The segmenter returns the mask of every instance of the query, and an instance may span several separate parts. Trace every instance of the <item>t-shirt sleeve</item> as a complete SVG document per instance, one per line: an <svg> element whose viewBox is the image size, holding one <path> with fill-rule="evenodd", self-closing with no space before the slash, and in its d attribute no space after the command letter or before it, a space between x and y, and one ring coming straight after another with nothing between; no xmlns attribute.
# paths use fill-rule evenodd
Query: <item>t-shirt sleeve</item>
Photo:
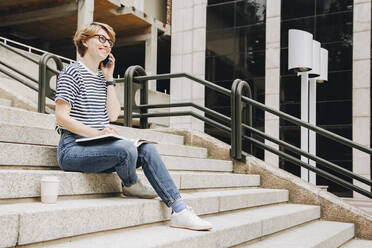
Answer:
<svg viewBox="0 0 372 248"><path fill-rule="evenodd" d="M67 102L68 103L69 103L72 107L77 96L79 89L77 79L75 78L71 75L65 72L61 72L61 73L58 78L57 85L56 95L55 100L56 102L59 98L60 99Z"/></svg>

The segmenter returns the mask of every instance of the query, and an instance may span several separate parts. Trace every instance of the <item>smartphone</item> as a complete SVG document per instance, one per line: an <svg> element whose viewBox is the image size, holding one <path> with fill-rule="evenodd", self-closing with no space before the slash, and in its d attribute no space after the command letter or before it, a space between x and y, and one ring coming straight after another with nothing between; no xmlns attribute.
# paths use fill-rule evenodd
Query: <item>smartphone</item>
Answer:
<svg viewBox="0 0 372 248"><path fill-rule="evenodd" d="M106 59L101 62L103 62L103 66L106 67L110 64L109 56L108 55Z"/></svg>

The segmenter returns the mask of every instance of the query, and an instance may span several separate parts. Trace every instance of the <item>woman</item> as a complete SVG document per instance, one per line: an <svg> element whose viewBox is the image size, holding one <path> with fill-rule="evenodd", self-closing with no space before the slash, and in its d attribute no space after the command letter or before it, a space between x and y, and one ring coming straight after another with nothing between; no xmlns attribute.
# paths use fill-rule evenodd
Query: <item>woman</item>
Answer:
<svg viewBox="0 0 372 248"><path fill-rule="evenodd" d="M117 120L120 110L120 105L117 97L113 80L113 73L115 65L115 59L111 52L115 39L115 33L109 25L101 23L94 22L76 31L74 38L74 43L81 57L80 61L67 66L61 73L58 78L56 98L56 130L61 136L57 153L59 166L66 171L74 171L91 173L108 172L116 172L122 181L124 195L146 198L153 198L159 196L166 205L172 208L171 227L185 228L195 230L211 230L211 224L201 219L188 207L183 202L178 191L154 145L150 144L144 144L137 148L130 141L122 140L100 142L96 144L84 145L75 142L76 139L83 137L93 137L105 134L117 134L115 128L109 125L109 122ZM138 179L135 168L141 166L151 186ZM102 61L108 57L109 63L104 65Z"/></svg>

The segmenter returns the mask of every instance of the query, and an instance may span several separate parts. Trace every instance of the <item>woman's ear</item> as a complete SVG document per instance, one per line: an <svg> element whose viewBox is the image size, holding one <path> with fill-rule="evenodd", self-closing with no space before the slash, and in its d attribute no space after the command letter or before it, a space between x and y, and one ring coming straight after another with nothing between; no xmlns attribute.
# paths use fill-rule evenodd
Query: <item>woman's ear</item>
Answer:
<svg viewBox="0 0 372 248"><path fill-rule="evenodd" d="M87 41L86 40L82 40L82 44L84 47L88 47L87 42L86 44Z"/></svg>

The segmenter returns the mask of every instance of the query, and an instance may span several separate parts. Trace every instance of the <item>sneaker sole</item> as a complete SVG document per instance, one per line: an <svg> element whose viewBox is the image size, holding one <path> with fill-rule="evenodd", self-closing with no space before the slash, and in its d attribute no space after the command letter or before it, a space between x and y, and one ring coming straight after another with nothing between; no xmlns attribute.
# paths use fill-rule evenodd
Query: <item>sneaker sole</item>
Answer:
<svg viewBox="0 0 372 248"><path fill-rule="evenodd" d="M149 197L136 195L127 194L123 193L124 196L128 197L132 197L144 199L154 199L158 197L157 195L155 196L147 196Z"/></svg>

